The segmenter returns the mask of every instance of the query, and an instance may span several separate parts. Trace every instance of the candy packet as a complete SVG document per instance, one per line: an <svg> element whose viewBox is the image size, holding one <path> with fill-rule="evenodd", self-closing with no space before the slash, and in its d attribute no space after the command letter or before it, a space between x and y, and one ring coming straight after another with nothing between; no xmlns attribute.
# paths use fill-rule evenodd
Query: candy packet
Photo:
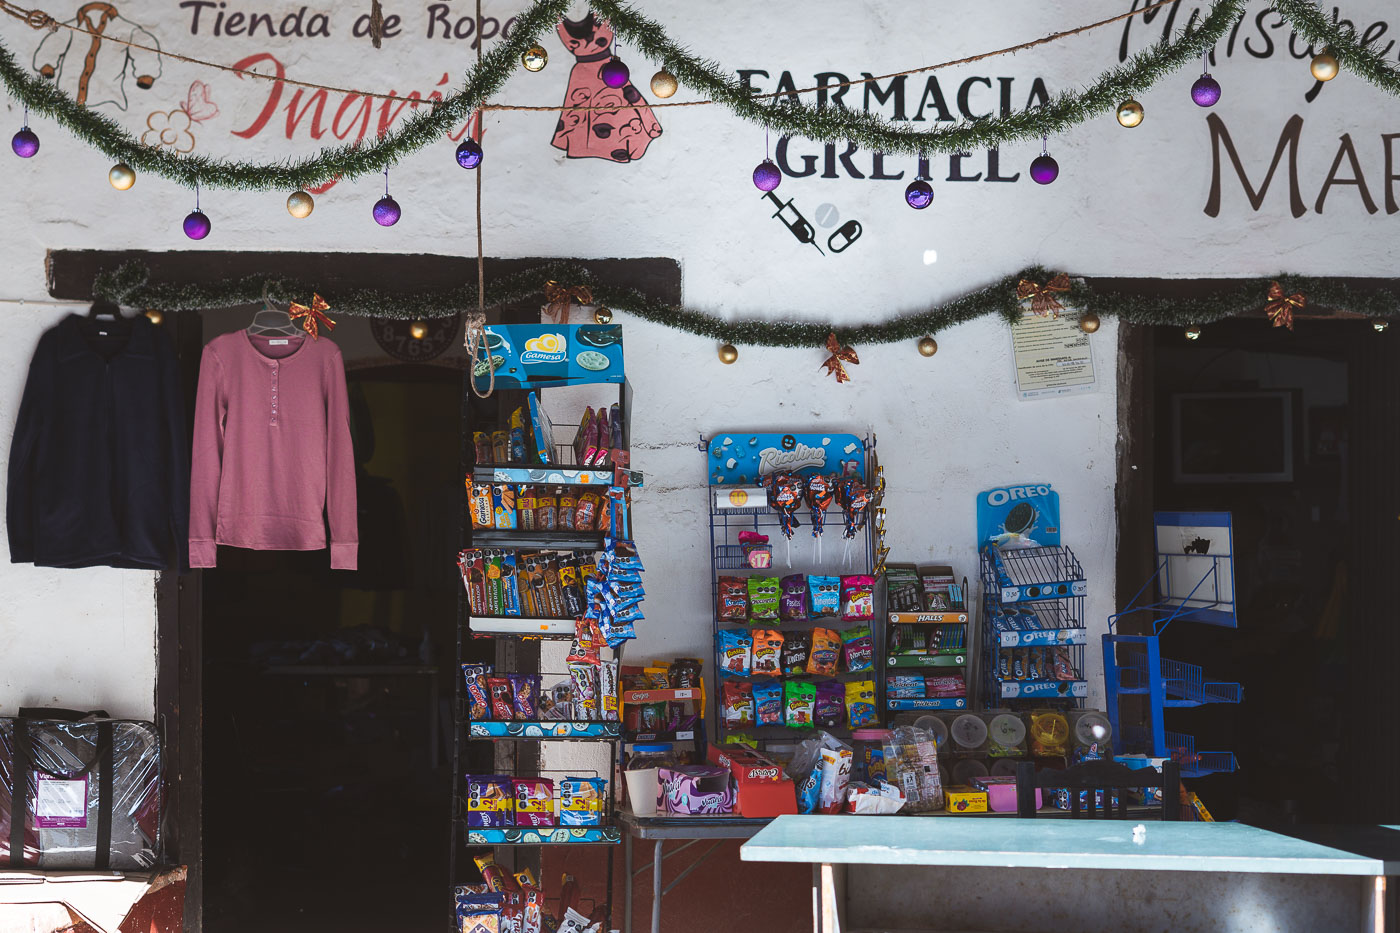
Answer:
<svg viewBox="0 0 1400 933"><path fill-rule="evenodd" d="M842 632L842 638L846 667L849 672L873 671L874 667L874 641L871 629L867 626L858 626Z"/></svg>
<svg viewBox="0 0 1400 933"><path fill-rule="evenodd" d="M578 531L595 531L600 500L598 495L593 492L585 492L579 496L575 510L574 529Z"/></svg>
<svg viewBox="0 0 1400 933"><path fill-rule="evenodd" d="M811 646L807 668L808 674L831 676L837 672L841 643L839 634L834 630L823 628L816 628L811 631Z"/></svg>
<svg viewBox="0 0 1400 933"><path fill-rule="evenodd" d="M746 676L750 675L753 638L748 632L735 630L722 630L717 633L721 673L730 676Z"/></svg>
<svg viewBox="0 0 1400 933"><path fill-rule="evenodd" d="M721 576L718 582L718 603L717 610L719 621L732 622L746 622L749 614L747 585L743 578L730 576Z"/></svg>
<svg viewBox="0 0 1400 933"><path fill-rule="evenodd" d="M468 825L474 827L506 827L514 825L514 797L510 777L498 775L468 775Z"/></svg>
<svg viewBox="0 0 1400 933"><path fill-rule="evenodd" d="M737 681L725 681L722 688L722 708L724 723L727 729L741 728L754 725L755 719L755 710L752 683Z"/></svg>
<svg viewBox="0 0 1400 933"><path fill-rule="evenodd" d="M807 619L807 577L801 574L791 574L781 578L780 585L779 618L784 621L801 621Z"/></svg>
<svg viewBox="0 0 1400 933"><path fill-rule="evenodd" d="M518 673L508 675L513 694L513 707L514 719L524 721L533 721L539 719L538 706L538 699L541 676L535 673Z"/></svg>
<svg viewBox="0 0 1400 933"><path fill-rule="evenodd" d="M516 826L551 826L555 825L553 780L542 778L531 777L527 778L514 778L512 782L515 801Z"/></svg>
<svg viewBox="0 0 1400 933"><path fill-rule="evenodd" d="M778 676L781 672L781 654L784 642L784 634L777 630L756 629L752 633L753 645L752 652L751 671L753 675Z"/></svg>
<svg viewBox="0 0 1400 933"><path fill-rule="evenodd" d="M598 624L595 619L579 618L575 622L575 634L565 662L572 663L598 663L600 659L600 650L601 636L598 631Z"/></svg>
<svg viewBox="0 0 1400 933"><path fill-rule="evenodd" d="M493 501L490 485L472 483L469 488L469 509L473 529L494 529L495 525Z"/></svg>
<svg viewBox="0 0 1400 933"><path fill-rule="evenodd" d="M844 724L846 716L845 685L835 679L816 683L816 694L814 710L814 721L818 727L826 729L840 728Z"/></svg>
<svg viewBox="0 0 1400 933"><path fill-rule="evenodd" d="M503 614L507 616L518 617L522 615L522 607L517 568L517 560L515 552L507 550L501 553L501 585Z"/></svg>
<svg viewBox="0 0 1400 933"><path fill-rule="evenodd" d="M749 603L749 617L751 621L776 621L779 616L779 605L780 587L777 577L748 577L747 584L747 592Z"/></svg>
<svg viewBox="0 0 1400 933"><path fill-rule="evenodd" d="M849 783L853 757L852 749L844 747L837 749L822 749L820 763L820 785L817 812L825 814L839 814L844 806L847 787Z"/></svg>
<svg viewBox="0 0 1400 933"><path fill-rule="evenodd" d="M509 721L514 719L514 698L511 684L508 676L490 676L486 678L490 699L491 720L499 721Z"/></svg>
<svg viewBox="0 0 1400 933"><path fill-rule="evenodd" d="M907 813L929 812L943 808L944 799L937 759L936 739L924 729L911 726L900 726L893 729L884 741L885 767L889 780L905 794Z"/></svg>
<svg viewBox="0 0 1400 933"><path fill-rule="evenodd" d="M459 553L458 564L464 587L467 592L471 614L478 616L485 615L487 602L484 554L481 549L464 549Z"/></svg>
<svg viewBox="0 0 1400 933"><path fill-rule="evenodd" d="M846 705L849 717L849 724L852 729L872 726L877 723L876 693L874 680L851 681L844 685Z"/></svg>
<svg viewBox="0 0 1400 933"><path fill-rule="evenodd" d="M807 578L809 603L809 618L833 618L839 615L840 607L840 578L836 576L809 575Z"/></svg>
<svg viewBox="0 0 1400 933"><path fill-rule="evenodd" d="M738 537L744 556L746 564L753 569L767 569L771 567L772 553L768 543L769 537L760 533L748 530L739 532Z"/></svg>
<svg viewBox="0 0 1400 933"><path fill-rule="evenodd" d="M811 644L811 636L809 632L791 632L784 635L784 643L782 655L782 673L788 675L799 675L806 674Z"/></svg>
<svg viewBox="0 0 1400 933"><path fill-rule="evenodd" d="M810 729L814 727L814 711L816 695L815 684L803 681L786 681L783 686L784 692L784 724L791 728Z"/></svg>
<svg viewBox="0 0 1400 933"><path fill-rule="evenodd" d="M619 664L618 660L604 660L598 666L598 691L600 711L600 717L602 721L614 722L619 720L619 684L618 680Z"/></svg>
<svg viewBox="0 0 1400 933"><path fill-rule="evenodd" d="M598 696L597 665L575 662L568 664L574 695L574 711L576 721L598 721L600 717L600 708Z"/></svg>
<svg viewBox="0 0 1400 933"><path fill-rule="evenodd" d="M558 530L563 531L575 531L575 519L577 507L577 495L572 486L560 486L556 487L557 499L556 517Z"/></svg>
<svg viewBox="0 0 1400 933"><path fill-rule="evenodd" d="M752 689L753 701L756 712L756 723L761 726L775 726L784 724L784 689L781 683L774 681L761 681L753 684Z"/></svg>
<svg viewBox="0 0 1400 933"><path fill-rule="evenodd" d="M518 526L523 530L530 531L536 530L536 512L537 500L535 496L536 487L523 485L518 488L516 502Z"/></svg>
<svg viewBox="0 0 1400 933"><path fill-rule="evenodd" d="M846 621L872 621L874 617L874 578L867 575L855 575L841 578L842 619Z"/></svg>
<svg viewBox="0 0 1400 933"><path fill-rule="evenodd" d="M492 494L495 528L499 530L514 530L517 526L516 516L515 491L514 487L508 484L497 484L492 486Z"/></svg>
<svg viewBox="0 0 1400 933"><path fill-rule="evenodd" d="M557 493L549 487L538 487L535 493L535 525L538 530L547 532L554 531L557 526L557 516L558 500Z"/></svg>

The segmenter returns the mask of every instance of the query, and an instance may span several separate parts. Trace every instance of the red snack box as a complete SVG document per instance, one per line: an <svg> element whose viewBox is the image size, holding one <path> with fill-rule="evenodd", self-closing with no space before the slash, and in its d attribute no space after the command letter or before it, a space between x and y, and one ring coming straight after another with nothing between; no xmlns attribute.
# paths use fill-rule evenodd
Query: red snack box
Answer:
<svg viewBox="0 0 1400 933"><path fill-rule="evenodd" d="M707 749L707 757L711 763L728 769L736 782L736 812L745 817L760 818L797 813L795 786L791 779L785 776L781 767L761 754L742 748L724 748L710 744Z"/></svg>

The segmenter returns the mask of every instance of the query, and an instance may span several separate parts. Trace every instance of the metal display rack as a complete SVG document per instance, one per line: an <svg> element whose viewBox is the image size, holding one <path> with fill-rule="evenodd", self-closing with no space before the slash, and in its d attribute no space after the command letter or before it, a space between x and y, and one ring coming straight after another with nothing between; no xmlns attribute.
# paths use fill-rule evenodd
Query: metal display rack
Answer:
<svg viewBox="0 0 1400 933"><path fill-rule="evenodd" d="M836 617L791 621L773 620L740 624L718 618L719 577L783 577L791 574L845 576L864 574L874 576L878 565L875 544L883 479L874 454L875 436L862 439L837 434L836 439L859 445L864 468L859 473L872 494L864 523L853 539L845 540L842 512L834 502L828 511L820 546L811 533L811 516L805 503L798 513L800 524L790 541L782 533L780 512L770 507L755 482L729 483L711 481L708 491L712 576L711 612L716 685L709 700L715 731L721 745L731 733L753 737L761 747L795 741L813 732L780 724L727 729L722 710L724 681L782 681L797 679L814 682L833 679L845 682L864 680L875 681L877 710L882 709L884 671L881 627L874 621L882 618L883 587L874 586L875 614L870 622L848 622ZM852 673L844 670L844 658L834 675L785 675L778 677L727 677L723 675L717 637L721 629L776 629L785 633L825 628L841 632L858 625L868 625L876 645L871 670ZM772 567L761 570L749 568L738 537L741 530L767 535L772 549ZM716 435L708 441L702 439L700 449L710 457L726 435ZM851 731L845 722L842 727L828 730L834 735L849 739ZM729 436L750 444L748 432L736 432ZM794 435L784 435L784 448ZM837 472L829 466L819 472Z"/></svg>
<svg viewBox="0 0 1400 933"><path fill-rule="evenodd" d="M885 615L886 624L883 641L885 647L884 664L889 679L903 673L937 673L960 669L966 688L962 696L944 697L902 698L892 696L886 686L884 708L891 712L933 710L959 710L967 708L974 681L972 674L973 645L971 641L971 615L967 604L968 580L963 576L959 597L947 609L936 611L890 610Z"/></svg>
<svg viewBox="0 0 1400 933"><path fill-rule="evenodd" d="M983 704L987 710L1005 706L1081 708L1088 692L1083 665L1088 632L1083 621L1087 583L1080 563L1068 547L1057 545L1004 550L990 545L982 551L980 560L983 592L982 632Z"/></svg>
<svg viewBox="0 0 1400 933"><path fill-rule="evenodd" d="M1177 619L1232 628L1237 626L1234 599L1232 520L1230 513L1196 513L1162 512L1155 515L1156 571L1131 599L1127 608L1109 618L1109 633L1103 636L1106 693L1109 717L1114 729L1116 751L1139 751L1154 757L1177 759L1183 779L1236 771L1237 763L1232 751L1196 751L1194 736L1166 729L1166 710L1214 704L1238 704L1244 699L1241 684L1207 679L1202 666L1161 656L1160 635ZM1145 725L1120 728L1120 697L1139 696L1146 698ZM1124 635L1114 631L1121 618L1140 613L1151 619L1151 635ZM1138 605L1148 588L1157 589L1158 601Z"/></svg>

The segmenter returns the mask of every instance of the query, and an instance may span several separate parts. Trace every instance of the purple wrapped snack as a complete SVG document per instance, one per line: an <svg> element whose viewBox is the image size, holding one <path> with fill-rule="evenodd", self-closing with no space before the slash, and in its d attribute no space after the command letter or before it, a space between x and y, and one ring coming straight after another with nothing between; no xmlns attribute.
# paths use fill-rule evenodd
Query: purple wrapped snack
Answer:
<svg viewBox="0 0 1400 933"><path fill-rule="evenodd" d="M817 682L816 687L816 698L814 712L814 718L817 726L829 729L842 727L845 720L845 689L842 682L834 680Z"/></svg>
<svg viewBox="0 0 1400 933"><path fill-rule="evenodd" d="M780 583L781 591L780 595L779 612L782 621L801 621L807 619L807 584L806 577L802 574L792 574L781 578Z"/></svg>
<svg viewBox="0 0 1400 933"><path fill-rule="evenodd" d="M514 694L513 704L514 710L514 719L524 721L533 721L539 719L538 703L541 678L539 674L524 673L508 675Z"/></svg>

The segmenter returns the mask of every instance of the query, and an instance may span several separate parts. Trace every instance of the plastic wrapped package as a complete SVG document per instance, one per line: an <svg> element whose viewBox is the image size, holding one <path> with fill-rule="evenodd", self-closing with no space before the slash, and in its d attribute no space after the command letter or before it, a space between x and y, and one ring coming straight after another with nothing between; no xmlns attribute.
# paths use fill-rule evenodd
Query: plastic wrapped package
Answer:
<svg viewBox="0 0 1400 933"><path fill-rule="evenodd" d="M910 726L901 726L892 730L884 742L884 763L888 780L903 792L906 799L905 812L926 812L943 809L944 799L937 759L937 742L931 733L921 728Z"/></svg>
<svg viewBox="0 0 1400 933"><path fill-rule="evenodd" d="M161 754L158 734L152 723L71 715L72 720L41 717L62 715L60 711L35 710L35 717L0 718L0 866L17 868L145 870L160 862ZM16 822L23 830L23 853L17 864L12 852Z"/></svg>

